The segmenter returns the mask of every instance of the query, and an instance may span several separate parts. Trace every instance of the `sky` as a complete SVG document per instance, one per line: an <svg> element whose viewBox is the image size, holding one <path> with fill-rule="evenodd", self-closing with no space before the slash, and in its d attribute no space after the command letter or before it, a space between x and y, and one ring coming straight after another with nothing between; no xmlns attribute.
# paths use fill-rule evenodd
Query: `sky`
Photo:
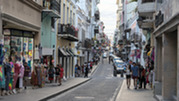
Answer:
<svg viewBox="0 0 179 101"><path fill-rule="evenodd" d="M100 4L98 5L100 12L100 20L104 22L105 29L104 30L105 34L108 34L106 35L111 36L112 33L113 35L116 27L116 11L117 9L116 0L100 0Z"/></svg>

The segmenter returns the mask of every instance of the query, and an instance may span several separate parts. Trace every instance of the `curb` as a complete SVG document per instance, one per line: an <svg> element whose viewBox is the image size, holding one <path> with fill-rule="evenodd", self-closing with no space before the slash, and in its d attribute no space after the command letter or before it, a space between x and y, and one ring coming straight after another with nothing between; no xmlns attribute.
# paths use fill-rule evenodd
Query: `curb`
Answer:
<svg viewBox="0 0 179 101"><path fill-rule="evenodd" d="M91 78L90 78L87 80L82 82L71 87L59 92L44 98L39 100L40 101L46 101L51 99L61 94L70 90L74 88L87 82L91 80Z"/></svg>
<svg viewBox="0 0 179 101"><path fill-rule="evenodd" d="M94 69L90 76L92 76L94 73L98 68L99 66L99 62L96 66L95 71Z"/></svg>
<svg viewBox="0 0 179 101"><path fill-rule="evenodd" d="M116 96L114 101L117 101L118 97L120 97L125 83L125 79L124 81L123 79L122 84L118 92L117 96Z"/></svg>

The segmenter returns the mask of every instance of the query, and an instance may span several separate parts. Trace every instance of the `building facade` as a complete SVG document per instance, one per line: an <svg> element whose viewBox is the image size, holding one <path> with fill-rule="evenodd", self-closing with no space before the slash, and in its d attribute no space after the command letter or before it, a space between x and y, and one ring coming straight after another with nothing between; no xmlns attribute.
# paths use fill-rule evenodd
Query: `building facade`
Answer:
<svg viewBox="0 0 179 101"><path fill-rule="evenodd" d="M21 63L25 62L29 62L29 66L31 67L31 71L33 68L33 63L34 59L39 59L39 55L37 54L35 54L35 48L39 49L39 47L41 36L41 19L42 5L42 1L40 0L32 1L34 0L14 0L13 2L10 0L0 0L0 22L1 38L1 44L3 44L5 53L5 57L3 58L9 58L10 56L10 60L16 60L21 62Z"/></svg>
<svg viewBox="0 0 179 101"><path fill-rule="evenodd" d="M151 34L154 36L153 40L155 48L155 86L154 93L156 98L162 101L179 101L179 56L178 46L179 24L179 1L177 0L171 0L173 1L167 0L156 0L155 3L155 10L154 17L155 15L154 32Z"/></svg>
<svg viewBox="0 0 179 101"><path fill-rule="evenodd" d="M57 64L62 64L62 65L64 69L64 74L66 78L69 78L74 77L75 73L75 57L78 56L74 53L75 51L75 42L79 41L78 40L78 30L75 25L76 15L76 0L61 0L61 18L62 19L58 20L58 34L56 36L57 39L56 44L56 56Z"/></svg>
<svg viewBox="0 0 179 101"><path fill-rule="evenodd" d="M41 22L42 20L41 29L41 55L40 53L42 60L42 62L47 65L51 65L49 64L53 61L51 60L55 60L54 62L54 66L56 66L56 40L57 42L56 37L57 33L58 29L57 30L58 26L57 28L58 23L57 22L58 20L61 16L60 17L61 2L60 0L43 0L43 4L42 4L44 9L43 9L42 13L42 17Z"/></svg>

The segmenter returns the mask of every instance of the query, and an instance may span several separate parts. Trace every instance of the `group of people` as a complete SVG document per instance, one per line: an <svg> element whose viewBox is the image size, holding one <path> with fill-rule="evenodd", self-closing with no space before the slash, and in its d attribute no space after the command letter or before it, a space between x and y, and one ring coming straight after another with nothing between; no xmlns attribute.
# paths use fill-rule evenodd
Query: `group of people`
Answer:
<svg viewBox="0 0 179 101"><path fill-rule="evenodd" d="M61 83L61 79L63 79L64 70L61 64L58 64L57 67L55 67L51 64L48 68L46 65L41 64L40 66L40 64L38 65L36 64L34 65L35 67L32 73L31 80L31 84L33 85L33 89L34 88L37 86L41 88L42 87L46 84L44 83L49 81L51 84L54 80L57 84L58 82L60 87Z"/></svg>
<svg viewBox="0 0 179 101"><path fill-rule="evenodd" d="M146 89L146 85L149 84L151 87L152 89L153 77L153 67L151 66L152 67L147 67L145 68L139 64L135 63L136 62L129 61L128 65L126 69L126 78L127 88L130 89L131 79L132 78L134 82L134 88L136 89L140 88L139 89L143 88Z"/></svg>
<svg viewBox="0 0 179 101"><path fill-rule="evenodd" d="M53 64L52 64L48 66L44 64L38 63L36 63L35 62L33 71L32 72L30 67L29 67L27 62L22 63L22 62L14 57L10 57L12 58L6 58L4 62L3 61L3 66L1 67L2 73L2 75L0 83L0 94L1 96L13 94L19 93L23 90L21 89L27 89L27 85L30 85L31 82L32 88L40 87L38 88L40 88L44 87L46 82L50 82L51 83L54 81L60 83L58 84L59 86L62 84L61 81L63 78L64 72L63 68L61 64L58 64L57 67L54 67Z"/></svg>
<svg viewBox="0 0 179 101"><path fill-rule="evenodd" d="M82 76L87 77L88 77L88 73L91 72L91 71L93 67L93 62L91 61L87 62L85 62L85 64L81 66L80 67L77 63L75 66L75 77L84 77Z"/></svg>

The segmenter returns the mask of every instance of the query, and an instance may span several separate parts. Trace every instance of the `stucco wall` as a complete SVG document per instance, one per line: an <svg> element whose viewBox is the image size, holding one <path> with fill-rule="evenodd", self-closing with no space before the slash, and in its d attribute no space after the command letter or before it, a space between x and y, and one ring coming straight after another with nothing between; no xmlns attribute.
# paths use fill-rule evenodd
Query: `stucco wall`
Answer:
<svg viewBox="0 0 179 101"><path fill-rule="evenodd" d="M20 0L1 0L1 4L0 5L2 8L2 13L4 13L12 16L22 20L39 27L41 26L41 11L34 8L26 4Z"/></svg>

